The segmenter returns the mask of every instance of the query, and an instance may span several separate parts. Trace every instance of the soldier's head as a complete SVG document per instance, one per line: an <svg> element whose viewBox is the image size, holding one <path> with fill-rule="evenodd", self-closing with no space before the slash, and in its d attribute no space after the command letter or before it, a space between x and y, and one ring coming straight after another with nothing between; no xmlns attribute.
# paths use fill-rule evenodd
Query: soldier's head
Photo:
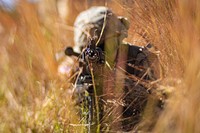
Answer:
<svg viewBox="0 0 200 133"><path fill-rule="evenodd" d="M129 27L129 23L126 18L117 16L110 10L106 7L100 6L96 7L93 7L87 10L80 13L76 19L74 25L75 28L74 33L74 40L75 44L74 49L75 52L80 53L82 49L83 48L88 44L88 40L91 39L93 39L97 45L97 46L102 45L103 45L106 40L112 38L118 39L118 41L122 41L123 39L127 37L127 32Z"/></svg>

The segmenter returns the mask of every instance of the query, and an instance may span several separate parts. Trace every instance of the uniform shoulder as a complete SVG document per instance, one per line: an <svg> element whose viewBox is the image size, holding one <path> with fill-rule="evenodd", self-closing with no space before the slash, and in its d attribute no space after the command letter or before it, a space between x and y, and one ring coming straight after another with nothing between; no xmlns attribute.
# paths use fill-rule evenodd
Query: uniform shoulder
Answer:
<svg viewBox="0 0 200 133"><path fill-rule="evenodd" d="M148 44L145 46L139 46L126 42L124 42L123 44L123 48L124 46L127 50L128 48L128 56L133 57L138 57L149 58L153 59L157 58L157 56L159 53L158 49L157 51L156 49L152 44Z"/></svg>
<svg viewBox="0 0 200 133"><path fill-rule="evenodd" d="M126 44L127 48L128 46L130 51L137 50L141 52L142 53L147 54L145 55L154 54L156 55L160 53L160 51L158 51L156 47L154 45L150 44L150 43L144 46L139 46L126 42L124 44L125 46Z"/></svg>
<svg viewBox="0 0 200 133"><path fill-rule="evenodd" d="M136 52L137 50L138 53L143 51L144 49L144 47L142 46L138 46L134 44L132 44L128 42L123 42L123 46L128 48L129 50L129 52L134 52L135 51Z"/></svg>

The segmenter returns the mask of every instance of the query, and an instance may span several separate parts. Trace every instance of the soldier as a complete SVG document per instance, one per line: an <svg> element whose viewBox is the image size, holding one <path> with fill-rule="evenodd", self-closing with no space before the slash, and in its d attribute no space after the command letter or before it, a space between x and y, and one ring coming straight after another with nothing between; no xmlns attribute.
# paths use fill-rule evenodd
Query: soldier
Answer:
<svg viewBox="0 0 200 133"><path fill-rule="evenodd" d="M122 86L121 90L123 90L124 95L121 99L123 102L121 113L122 113L121 128L125 131L129 131L133 129L140 121L142 117L141 117L147 103L148 97L151 89L150 82L154 81L158 78L155 73L151 68L152 64L156 61L156 55L148 50L153 46L149 44L143 47L137 46L123 41L128 35L129 23L127 19L123 17L119 17L115 15L112 11L105 7L99 6L101 7L93 7L87 10L80 13L76 20L74 24L75 29L74 34L74 39L75 45L73 48L74 54L79 55L88 44L88 40L92 40L103 52L105 56L105 66L109 67L111 72L110 72L112 76L118 76L116 74L119 70L124 73L123 83L122 85L118 85L117 77L114 78L114 82L112 81L105 85L108 79L104 78L104 89L110 89L108 88L114 85L117 86ZM109 72L105 69L103 74L107 74L104 72ZM69 55L69 51L65 52Z"/></svg>

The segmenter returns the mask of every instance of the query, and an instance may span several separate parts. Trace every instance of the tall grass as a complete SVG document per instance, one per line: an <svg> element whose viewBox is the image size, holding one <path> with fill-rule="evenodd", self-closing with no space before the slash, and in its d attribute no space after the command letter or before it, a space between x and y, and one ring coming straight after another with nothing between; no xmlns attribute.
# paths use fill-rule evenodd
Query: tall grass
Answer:
<svg viewBox="0 0 200 133"><path fill-rule="evenodd" d="M40 5L32 4L21 1L15 12L9 14L1 9L0 16L0 48L0 75L0 132L79 132L81 129L75 125L78 123L78 116L75 111L74 104L69 91L70 85L65 79L59 77L57 73L57 68L58 64L54 58L54 54L65 46L70 44L65 44L65 42L72 42L71 36L65 36L73 32L67 33L60 21L56 9L54 1L49 2L45 1L43 6L52 8L45 8L45 15L38 11ZM198 120L200 117L199 94L200 78L200 47L199 43L200 21L200 2L197 0L173 0L169 1L153 0L137 0L128 5L123 1L114 1L115 7L108 4L115 11L119 14L128 16L131 22L131 27L128 40L132 43L143 45L140 42L146 43L148 41L154 44L160 52L159 57L162 69L162 73L160 85L169 96L166 102L166 106L158 120L155 127L154 132L200 132L200 128L198 125ZM138 37L138 34L143 35L145 39Z"/></svg>
<svg viewBox="0 0 200 133"><path fill-rule="evenodd" d="M157 122L154 132L199 132L198 120L199 118L199 106L198 102L199 92L199 65L200 61L199 48L199 30L200 22L199 24L200 16L200 5L199 1L195 0L189 1L190 0L180 1L182 0L174 1L161 1L157 0L149 1L144 0L142 1L135 1L135 4L132 15L134 26L138 28L139 27L150 42L154 44L158 49L160 53L159 57L162 68L163 74L161 84L165 86L165 90L171 93L169 98L166 103L166 108ZM136 29L133 28L133 34Z"/></svg>
<svg viewBox="0 0 200 133"><path fill-rule="evenodd" d="M17 8L13 15L2 11L1 14L1 24L2 28L1 35L1 49L0 53L1 61L0 69L1 74L0 83L0 101L1 105L0 112L1 112L0 119L0 132L60 132L70 130L69 125L71 123L75 123L76 117L75 113L72 111L73 105L70 94L66 88L69 88L69 84L58 77L57 70L57 63L54 57L56 50L62 49L65 44L61 44L58 32L59 28L56 24L57 20L55 19L56 15L49 16L48 23L38 18L37 5L30 4L26 2L20 2L20 4ZM65 35L65 32L61 33ZM49 22L51 22L49 26Z"/></svg>
<svg viewBox="0 0 200 133"><path fill-rule="evenodd" d="M181 60L181 64L177 64L175 70L172 71L171 76L176 77L177 73L173 72L174 71L179 70L177 71L180 76L177 80L180 80L178 85L172 87L175 87L175 91L173 92L173 96L169 99L169 103L166 109L163 114L160 118L158 122L157 126L155 130L158 132L199 132L200 130L198 125L199 113L200 113L198 101L199 93L199 72L200 68L199 43L199 34L200 22L199 24L200 16L200 5L199 1L193 1L177 1L174 5L175 10L172 15L174 16L174 22L171 24L173 28L169 28L170 34L171 35L169 39L174 41L171 45L174 45L175 49L177 52L177 56L179 56ZM172 59L176 58L174 54ZM182 65L182 69L178 69L181 67ZM165 78L170 78L169 76Z"/></svg>

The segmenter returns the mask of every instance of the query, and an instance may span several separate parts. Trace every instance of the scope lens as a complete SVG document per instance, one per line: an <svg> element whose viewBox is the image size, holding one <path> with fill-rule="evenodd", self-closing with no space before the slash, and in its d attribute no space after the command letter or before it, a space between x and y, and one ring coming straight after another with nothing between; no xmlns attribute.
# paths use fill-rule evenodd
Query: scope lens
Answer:
<svg viewBox="0 0 200 133"><path fill-rule="evenodd" d="M93 62L98 60L98 55L99 57L98 51L94 50L88 49L86 53L86 55L89 60Z"/></svg>

